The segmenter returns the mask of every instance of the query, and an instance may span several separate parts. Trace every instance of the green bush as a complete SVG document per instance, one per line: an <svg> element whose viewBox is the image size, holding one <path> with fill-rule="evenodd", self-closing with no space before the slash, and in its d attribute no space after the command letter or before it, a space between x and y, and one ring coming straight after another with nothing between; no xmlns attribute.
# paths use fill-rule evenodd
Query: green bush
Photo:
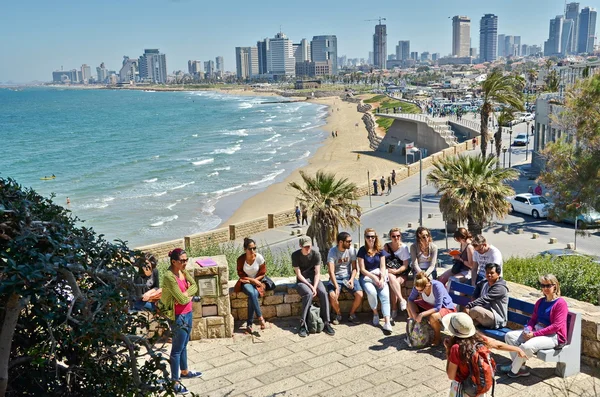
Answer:
<svg viewBox="0 0 600 397"><path fill-rule="evenodd" d="M558 258L553 258L549 256L541 257L512 257L503 265L503 273L506 280L536 288L539 288L539 276L550 273L555 275L560 283L561 295L596 305L599 305L600 284L600 266L587 257L570 256Z"/></svg>

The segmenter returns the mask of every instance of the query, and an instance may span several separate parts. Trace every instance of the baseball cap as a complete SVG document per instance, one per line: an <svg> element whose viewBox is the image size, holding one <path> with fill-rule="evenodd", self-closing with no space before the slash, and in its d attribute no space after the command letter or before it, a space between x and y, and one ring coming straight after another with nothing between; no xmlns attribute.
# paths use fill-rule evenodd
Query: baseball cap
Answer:
<svg viewBox="0 0 600 397"><path fill-rule="evenodd" d="M305 237L301 237L299 240L301 246L304 247L308 246L312 246L312 240L310 237L306 236Z"/></svg>

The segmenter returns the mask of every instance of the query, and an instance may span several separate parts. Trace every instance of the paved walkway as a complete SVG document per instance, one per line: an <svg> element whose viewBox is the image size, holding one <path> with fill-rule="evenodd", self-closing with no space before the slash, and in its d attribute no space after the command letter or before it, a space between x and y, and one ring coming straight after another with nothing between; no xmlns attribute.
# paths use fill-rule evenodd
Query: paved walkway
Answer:
<svg viewBox="0 0 600 397"><path fill-rule="evenodd" d="M321 396L325 397L346 396L400 396L411 397L436 396L447 397L450 383L445 373L445 353L442 347L417 350L409 349L404 340L405 321L397 321L391 336L385 336L380 328L370 325L370 316L362 315L363 324L355 325L343 323L335 327L336 335L332 337L323 333L301 338L296 334L297 319L287 319L269 323L270 328L254 336L243 335L238 329L232 339L222 340L192 341L188 347L188 358L191 369L200 370L204 373L203 378L183 382L190 390L202 396ZM528 364L531 368L531 377L511 379L504 375L496 377L497 381L495 397L511 396L596 396L594 390L600 390L599 371L583 366L581 374L565 379L554 376L554 365L532 358ZM503 352L495 355L498 365L508 363L508 355Z"/></svg>

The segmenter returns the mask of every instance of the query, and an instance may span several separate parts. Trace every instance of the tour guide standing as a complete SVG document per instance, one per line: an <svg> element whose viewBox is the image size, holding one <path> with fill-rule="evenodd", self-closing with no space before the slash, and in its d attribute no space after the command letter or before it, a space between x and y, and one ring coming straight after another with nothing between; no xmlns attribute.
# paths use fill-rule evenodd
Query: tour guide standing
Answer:
<svg viewBox="0 0 600 397"><path fill-rule="evenodd" d="M318 295L320 304L320 315L324 323L324 331L329 335L336 334L330 324L329 302L326 290L323 284L319 279L321 263L321 257L318 251L312 250L312 241L310 237L302 237L299 239L300 249L292 253L291 257L292 263L297 279L297 289L302 299L302 314L299 332L299 337L306 337L308 333L306 322L313 298Z"/></svg>

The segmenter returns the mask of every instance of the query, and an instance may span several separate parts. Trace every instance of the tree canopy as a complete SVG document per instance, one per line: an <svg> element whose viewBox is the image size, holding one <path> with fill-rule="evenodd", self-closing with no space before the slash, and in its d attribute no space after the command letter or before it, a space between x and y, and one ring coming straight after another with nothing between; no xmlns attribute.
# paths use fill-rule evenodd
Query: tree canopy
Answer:
<svg viewBox="0 0 600 397"><path fill-rule="evenodd" d="M130 250L123 242L109 243L91 229L77 226L79 220L64 209L30 189L23 188L13 180L0 178L0 395L123 396L147 395L155 389L159 379L168 380L166 360L154 351L153 338L147 339L148 322L144 316L127 313L134 294L135 262L141 259L141 253ZM172 388L167 381L165 388Z"/></svg>

